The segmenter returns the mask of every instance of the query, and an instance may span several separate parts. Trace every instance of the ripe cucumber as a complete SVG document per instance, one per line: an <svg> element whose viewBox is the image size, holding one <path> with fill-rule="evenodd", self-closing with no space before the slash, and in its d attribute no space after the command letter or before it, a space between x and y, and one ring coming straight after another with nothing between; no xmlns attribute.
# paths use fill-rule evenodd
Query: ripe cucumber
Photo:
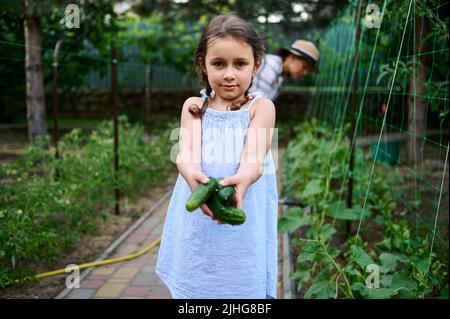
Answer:
<svg viewBox="0 0 450 319"><path fill-rule="evenodd" d="M246 219L245 212L239 209L223 204L219 198L218 192L213 192L207 201L207 205L212 211L217 219L218 220L227 223L231 225L239 225L244 223Z"/></svg>
<svg viewBox="0 0 450 319"><path fill-rule="evenodd" d="M218 195L221 202L225 205L232 205L233 203L234 196L235 194L233 186L229 185L228 185L224 187L219 184ZM223 179L221 178L220 178L216 180L219 182Z"/></svg>
<svg viewBox="0 0 450 319"><path fill-rule="evenodd" d="M224 187L219 187L218 191L217 191L220 201L225 205L232 205L233 203L235 193L234 190L233 186L229 185Z"/></svg>
<svg viewBox="0 0 450 319"><path fill-rule="evenodd" d="M208 183L206 184L199 183L199 184L196 189L192 192L188 199L186 203L186 209L191 212L199 208L202 204L206 202L211 195L218 188L218 184L216 179L212 177L208 177L209 179Z"/></svg>

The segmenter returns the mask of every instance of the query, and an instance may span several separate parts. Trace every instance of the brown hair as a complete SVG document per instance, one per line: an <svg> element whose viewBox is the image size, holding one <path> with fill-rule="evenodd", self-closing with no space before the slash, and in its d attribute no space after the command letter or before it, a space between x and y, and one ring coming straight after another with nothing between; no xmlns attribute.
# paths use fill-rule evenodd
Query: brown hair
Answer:
<svg viewBox="0 0 450 319"><path fill-rule="evenodd" d="M205 59L208 42L213 39L224 38L230 36L246 43L252 47L255 64L261 62L265 53L265 48L264 39L258 35L252 25L241 18L233 14L219 15L213 18L208 24L202 34L194 56L194 61L200 80L200 84L206 88L206 94L208 98L212 91L212 89L209 84L207 75L205 71ZM198 116L202 116L208 107L209 102L209 98L205 99L201 108L197 105L193 105L189 107L189 112L194 115ZM234 102L226 107L232 111L239 109L249 101L248 92L252 82L245 92L245 99Z"/></svg>
<svg viewBox="0 0 450 319"><path fill-rule="evenodd" d="M276 52L276 56L277 55L281 57L283 62L287 59L286 58L292 53L288 50L283 48L279 48Z"/></svg>

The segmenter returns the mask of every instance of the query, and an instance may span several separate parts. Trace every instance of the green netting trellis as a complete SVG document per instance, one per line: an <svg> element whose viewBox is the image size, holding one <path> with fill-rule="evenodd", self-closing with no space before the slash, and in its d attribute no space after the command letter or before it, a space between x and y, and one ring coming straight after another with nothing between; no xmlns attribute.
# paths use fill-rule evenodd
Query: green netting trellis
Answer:
<svg viewBox="0 0 450 319"><path fill-rule="evenodd" d="M321 195L314 199L325 202L323 206L316 206L326 214L334 215L333 226L338 212L343 213L353 226L352 247L344 257L366 267L364 260L372 259L386 268L381 290L367 290L361 282L355 283L350 278L356 275L351 263L333 263L331 268L323 267L315 258L314 271L306 268L307 262L312 262L311 252L317 253L325 240L323 219L318 223L322 228L314 229L322 235L314 236L309 233L299 240L307 242L300 245L295 276L302 297L355 297L384 298L398 295L399 290L412 291L416 289L422 293L405 295L409 297L435 297L449 292L436 291L442 288L430 274L433 268L432 255L445 265L439 280L447 282L449 232L448 225L449 194L448 185L449 118L448 103L448 19L449 1L429 1L415 0L393 1L384 0L376 4L365 1L352 1L320 35L320 71L316 80L316 93L307 113L308 120L324 123L329 130L334 132L330 141L323 141L314 148L328 148L331 157L340 156L337 144L342 137L349 150L342 167L343 175L336 178L340 171L330 165L335 159L314 158L316 167L323 165L329 168L326 174L301 173L305 179L312 179L303 192L298 194L308 199L313 191ZM387 259L399 253L390 237L386 235L381 243L372 244L369 239L376 236L369 223L385 224L385 232L398 232L397 237L422 242L424 261L412 252L403 255L411 266L411 272L399 274L387 272ZM369 210L376 211L382 203L376 204L379 185L384 185L394 203L388 214L395 217L395 223L379 215L368 223L364 216ZM330 260L341 255L336 251L324 253ZM415 279L416 288L408 285L406 279ZM288 193L298 185L288 181ZM364 175L358 167L362 162L367 168ZM336 198L330 195L334 183L337 190ZM316 136L326 136L325 131L315 130ZM290 167L297 164L287 163L288 173L295 173ZM403 275L405 286L397 285ZM326 191L321 193L320 188L324 182ZM299 136L309 134L300 130ZM343 276L345 284L339 286ZM288 148L288 158L293 154ZM354 211L356 218L349 218ZM362 242L358 241L358 235L362 236ZM344 211L339 206L347 207Z"/></svg>

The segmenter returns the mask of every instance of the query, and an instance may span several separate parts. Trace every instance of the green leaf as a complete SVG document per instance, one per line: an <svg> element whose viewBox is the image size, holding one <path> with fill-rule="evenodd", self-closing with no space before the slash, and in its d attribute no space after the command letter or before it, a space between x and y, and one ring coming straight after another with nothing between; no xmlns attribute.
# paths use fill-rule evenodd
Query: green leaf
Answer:
<svg viewBox="0 0 450 319"><path fill-rule="evenodd" d="M407 270L403 269L402 271L396 272L393 276L392 281L391 288L399 288L416 289L417 287L417 283L411 278L410 277Z"/></svg>
<svg viewBox="0 0 450 319"><path fill-rule="evenodd" d="M384 273L396 270L397 265L400 261L400 258L396 255L388 253L382 253L379 257L382 266L380 268L380 273Z"/></svg>
<svg viewBox="0 0 450 319"><path fill-rule="evenodd" d="M392 245L391 238L384 238L383 240L375 244L375 247L379 249L386 250L390 250L392 249Z"/></svg>
<svg viewBox="0 0 450 319"><path fill-rule="evenodd" d="M364 250L359 247L352 245L351 250L352 254L351 257L358 265L364 269L370 264L374 264L373 260L372 259Z"/></svg>
<svg viewBox="0 0 450 319"><path fill-rule="evenodd" d="M309 299L314 298L319 299L323 299L334 298L336 293L336 285L334 281L330 281L331 276L331 272L329 268L325 268L316 276L315 280L308 290L305 294L304 298Z"/></svg>
<svg viewBox="0 0 450 319"><path fill-rule="evenodd" d="M304 246L297 258L297 263L300 263L308 261L312 261L315 259L317 252L320 248L322 246L318 243L312 242L307 242Z"/></svg>
<svg viewBox="0 0 450 319"><path fill-rule="evenodd" d="M340 201L341 202L336 202L329 205L326 215L332 218L343 220L361 220L362 207L356 204L353 208L348 208L344 202ZM362 220L367 218L370 217L370 208L366 207L362 216Z"/></svg>
<svg viewBox="0 0 450 319"><path fill-rule="evenodd" d="M310 216L303 211L300 207L295 207L287 210L285 214L278 220L278 232L287 232L291 233L303 226L309 225L310 221Z"/></svg>
<svg viewBox="0 0 450 319"><path fill-rule="evenodd" d="M415 294L417 289L417 283L411 278L410 277L407 270L403 268L403 270L398 272L393 275L392 282L390 288L396 289L397 290L400 297L409 299L412 298L418 298Z"/></svg>
<svg viewBox="0 0 450 319"><path fill-rule="evenodd" d="M302 288L303 284L308 283L311 278L311 273L309 265L305 263L301 264L297 264L297 270L295 273L291 273L289 277L291 278L289 279L295 280L297 284L297 289L299 292Z"/></svg>
<svg viewBox="0 0 450 319"><path fill-rule="evenodd" d="M336 233L336 229L330 224L326 224L322 227L321 232L322 240L326 242L327 241L329 241L332 237L332 235Z"/></svg>
<svg viewBox="0 0 450 319"><path fill-rule="evenodd" d="M423 259L416 257L412 259L413 261L414 266L418 271L424 275L427 273L428 265L428 261L427 259Z"/></svg>
<svg viewBox="0 0 450 319"><path fill-rule="evenodd" d="M341 254L341 251L339 249L328 246L326 250L328 254L329 255L334 259Z"/></svg>
<svg viewBox="0 0 450 319"><path fill-rule="evenodd" d="M302 198L307 197L308 197L322 193L323 190L321 186L321 180L319 180L315 179L310 181L305 188L301 196Z"/></svg>
<svg viewBox="0 0 450 319"><path fill-rule="evenodd" d="M391 275L382 275L380 279L380 284L384 287L390 287L392 283L392 280L393 276Z"/></svg>
<svg viewBox="0 0 450 319"><path fill-rule="evenodd" d="M361 277L362 275L360 270L356 268L352 265L350 265L345 268L345 272L350 275L353 276Z"/></svg>
<svg viewBox="0 0 450 319"><path fill-rule="evenodd" d="M385 299L390 298L395 295L397 294L396 290L392 288L368 288L363 284L359 282L355 283L351 286L351 287L353 291L359 292L362 297L370 299Z"/></svg>

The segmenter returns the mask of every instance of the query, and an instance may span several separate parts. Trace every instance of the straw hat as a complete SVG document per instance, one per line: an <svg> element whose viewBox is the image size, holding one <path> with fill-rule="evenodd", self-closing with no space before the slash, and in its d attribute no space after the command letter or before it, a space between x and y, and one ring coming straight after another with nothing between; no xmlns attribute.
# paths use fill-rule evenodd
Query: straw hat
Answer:
<svg viewBox="0 0 450 319"><path fill-rule="evenodd" d="M320 52L312 42L303 40L296 40L291 46L289 50L288 51L293 54L305 59L309 62L315 71L318 72L318 69L317 64L319 60L320 56Z"/></svg>

